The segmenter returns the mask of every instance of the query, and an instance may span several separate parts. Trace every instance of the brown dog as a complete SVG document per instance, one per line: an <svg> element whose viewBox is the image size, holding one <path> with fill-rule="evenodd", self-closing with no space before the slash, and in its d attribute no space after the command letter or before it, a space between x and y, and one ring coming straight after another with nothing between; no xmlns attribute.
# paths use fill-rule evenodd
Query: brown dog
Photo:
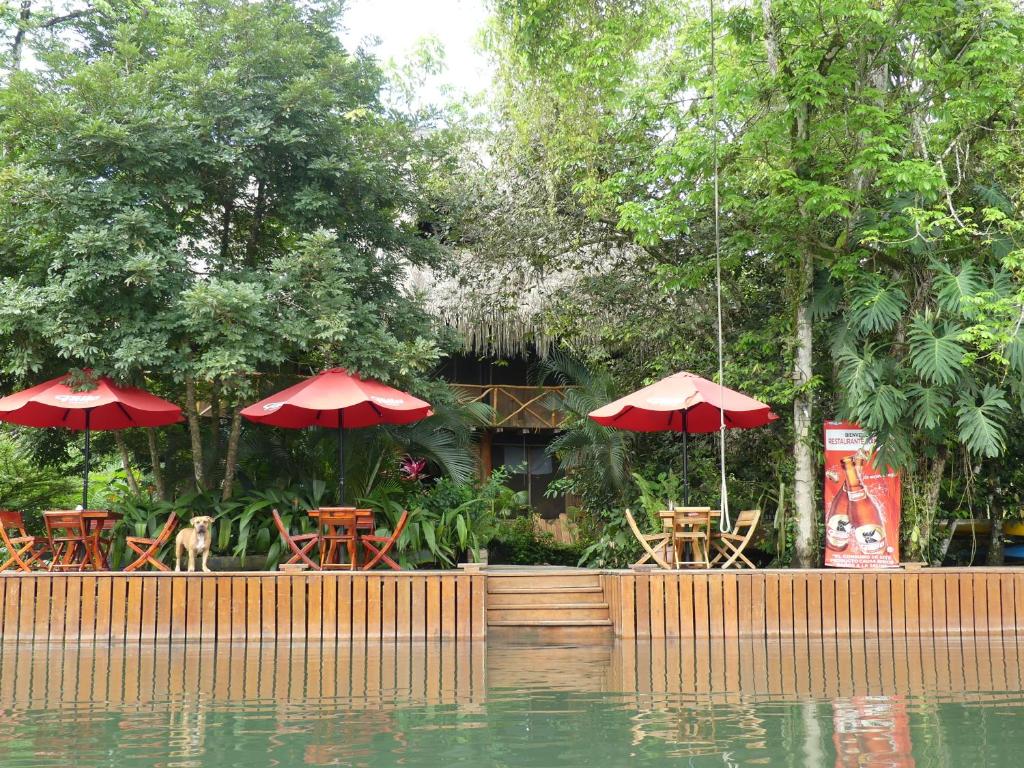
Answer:
<svg viewBox="0 0 1024 768"><path fill-rule="evenodd" d="M183 529L177 534L175 542L175 571L180 571L181 554L183 549L188 552L188 571L195 571L196 558L197 554L202 556L202 572L210 572L207 563L210 547L210 538L212 526L214 521L212 517L206 516L198 516L191 519L192 527Z"/></svg>

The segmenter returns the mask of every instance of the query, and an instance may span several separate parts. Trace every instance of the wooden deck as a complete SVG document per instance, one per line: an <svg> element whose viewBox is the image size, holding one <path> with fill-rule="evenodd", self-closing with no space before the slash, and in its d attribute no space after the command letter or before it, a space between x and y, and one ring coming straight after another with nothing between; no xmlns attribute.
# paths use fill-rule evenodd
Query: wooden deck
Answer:
<svg viewBox="0 0 1024 768"><path fill-rule="evenodd" d="M224 574L146 573L46 574L2 575L0 582L0 639L21 642L62 642L68 640L126 643L154 640L241 642L296 640L319 643L336 640L478 638L486 636L484 576L450 572L300 573L249 572Z"/></svg>
<svg viewBox="0 0 1024 768"><path fill-rule="evenodd" d="M58 643L80 641L113 644L149 641L248 642L300 641L313 644L345 641L481 639L489 635L539 640L623 638L758 639L776 643L826 637L857 638L924 636L955 640L993 636L1015 636L1024 626L1024 568L925 569L918 571L842 571L650 572L496 568L477 572L153 574L0 574L0 639L20 643Z"/></svg>
<svg viewBox="0 0 1024 768"><path fill-rule="evenodd" d="M938 569L903 571L772 570L768 571L672 573L665 572L604 574L603 579L616 635L621 637L686 638L762 638L769 641L796 641L809 637L879 637L924 635L957 639L1024 630L1024 569L1004 568Z"/></svg>

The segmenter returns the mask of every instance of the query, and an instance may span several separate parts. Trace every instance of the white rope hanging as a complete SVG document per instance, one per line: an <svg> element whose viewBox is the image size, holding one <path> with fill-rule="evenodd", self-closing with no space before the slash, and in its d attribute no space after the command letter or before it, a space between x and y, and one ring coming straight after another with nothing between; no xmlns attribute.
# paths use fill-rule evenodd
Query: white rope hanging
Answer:
<svg viewBox="0 0 1024 768"><path fill-rule="evenodd" d="M711 102L713 150L714 231L716 271L717 325L718 360L718 375L720 387L720 416L719 439L720 491L721 514L719 523L721 531L730 531L731 525L728 504L725 451L726 429L724 407L725 388L724 383L724 352L721 275L720 212L719 185L718 108L716 51L715 46L715 9L714 0L709 0L710 30Z"/></svg>

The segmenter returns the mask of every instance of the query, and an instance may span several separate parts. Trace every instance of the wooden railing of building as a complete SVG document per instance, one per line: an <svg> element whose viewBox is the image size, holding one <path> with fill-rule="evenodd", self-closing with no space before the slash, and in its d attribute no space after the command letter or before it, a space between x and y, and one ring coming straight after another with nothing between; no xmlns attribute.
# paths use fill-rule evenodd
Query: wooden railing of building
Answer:
<svg viewBox="0 0 1024 768"><path fill-rule="evenodd" d="M567 388L558 386L542 387L504 385L485 385L451 384L453 388L469 401L485 403L492 408L493 414L488 426L498 428L547 429L557 428L564 418L560 412L550 407L552 396L564 392Z"/></svg>
<svg viewBox="0 0 1024 768"><path fill-rule="evenodd" d="M911 571L796 571L605 573L602 581L616 635L625 638L762 638L773 642L811 637L874 637L928 635L955 639L1012 632L1024 627L1024 570L1007 568L942 569Z"/></svg>
<svg viewBox="0 0 1024 768"><path fill-rule="evenodd" d="M420 572L354 574L344 573L132 574L108 573L56 575L43 574L3 575L0 579L0 638L7 641L47 643L80 640L114 643L159 640L214 641L219 642L293 640L315 642L339 640L481 638L486 634L486 585L481 574Z"/></svg>

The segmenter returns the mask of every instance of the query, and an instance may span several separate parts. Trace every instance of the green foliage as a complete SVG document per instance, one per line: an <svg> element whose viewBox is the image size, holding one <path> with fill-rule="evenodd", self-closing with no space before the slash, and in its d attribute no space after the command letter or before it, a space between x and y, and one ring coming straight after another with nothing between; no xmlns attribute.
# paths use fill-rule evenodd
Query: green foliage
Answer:
<svg viewBox="0 0 1024 768"><path fill-rule="evenodd" d="M977 455L991 458L998 456L1004 451L1006 442L1005 424L1009 415L1010 407L1000 389L991 385L986 385L979 393L965 392L957 401L957 414L960 436L968 450Z"/></svg>
<svg viewBox="0 0 1024 768"><path fill-rule="evenodd" d="M910 362L916 374L929 384L944 385L955 383L962 370L962 361L967 351L957 341L960 334L960 329L948 323L936 323L927 313L913 317L908 333Z"/></svg>
<svg viewBox="0 0 1024 768"><path fill-rule="evenodd" d="M582 554L582 548L578 545L570 545L559 543L551 533L537 530L537 516L533 514L524 514L507 519L499 520L494 537L488 549L488 562L497 564L577 566Z"/></svg>
<svg viewBox="0 0 1024 768"><path fill-rule="evenodd" d="M38 466L8 428L1 428L0 433L0 508L20 511L26 515L26 522L32 530L41 531L39 514L43 509L63 507L62 501L76 498L76 491L80 502L80 486L60 468L48 466Z"/></svg>
<svg viewBox="0 0 1024 768"><path fill-rule="evenodd" d="M902 315L906 306L906 296L898 286L887 282L877 275L868 275L849 291L850 323L863 334L891 330Z"/></svg>
<svg viewBox="0 0 1024 768"><path fill-rule="evenodd" d="M122 480L110 486L112 497L111 509L124 516L114 536L119 546L113 553L115 568L129 554L120 546L124 534L155 538L172 512L178 515L183 526L192 518L204 515L214 517L211 552L244 559L247 555L266 555L266 568L274 570L283 553L283 546L270 513L273 508L279 509L284 523L291 531L310 531L313 527L307 512L322 505L326 488L323 482L315 482L304 488L300 487L248 492L224 502L217 493L190 493L169 501L162 501L147 495L138 496L131 494Z"/></svg>
<svg viewBox="0 0 1024 768"><path fill-rule="evenodd" d="M424 487L417 484L383 484L372 494L358 502L373 509L393 527L404 508L409 510L410 516L405 530L396 544L399 562L408 567L429 566L450 569L467 557L476 560L480 550L493 538L500 520L526 508L526 494L509 489L505 484L509 475L498 468L486 481L479 483L457 482L448 478L438 478Z"/></svg>
<svg viewBox="0 0 1024 768"><path fill-rule="evenodd" d="M629 455L633 440L629 432L601 426L587 417L589 412L619 397L614 380L605 370L589 367L578 359L559 350L555 351L538 365L537 378L541 384L548 382L567 388L560 394L550 396L548 407L564 415L560 432L549 444L547 451L558 458L564 471L570 476L584 474L598 477L601 490L609 494L621 492L628 478Z"/></svg>
<svg viewBox="0 0 1024 768"><path fill-rule="evenodd" d="M153 0L142 9L101 3L48 29L43 5L35 6L23 42L27 67L0 78L0 224L8 234L0 243L0 372L11 387L79 366L147 387L181 404L191 391L213 418L191 420L192 441L162 435L168 495L217 489L225 476L236 476L234 411L275 385L336 364L419 392L431 389L426 377L441 355L438 331L417 297L404 289L409 267L435 263L442 250L419 228L434 181L456 145L434 113L401 111L381 98L388 81L372 57L344 49L335 31L342 25L342 4L334 2ZM465 452L454 451L450 433L424 427L423 443L431 441L450 475L469 475ZM152 461L145 440L131 438L130 451L140 465ZM17 19L0 15L0 37L12 31ZM250 446L269 431L244 426Z"/></svg>

